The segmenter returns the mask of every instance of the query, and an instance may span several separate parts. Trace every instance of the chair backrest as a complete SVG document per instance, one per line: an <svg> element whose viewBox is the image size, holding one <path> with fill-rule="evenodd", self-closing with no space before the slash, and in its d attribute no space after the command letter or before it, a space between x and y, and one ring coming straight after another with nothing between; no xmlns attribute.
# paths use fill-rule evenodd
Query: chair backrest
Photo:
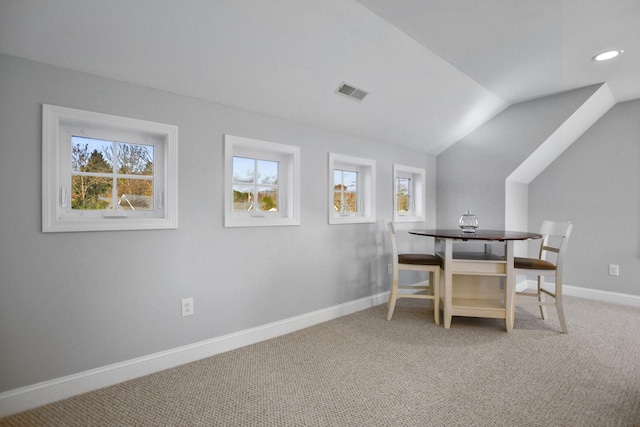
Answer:
<svg viewBox="0 0 640 427"><path fill-rule="evenodd" d="M558 222L545 220L542 225L540 232L543 236L543 239L541 244L539 258L554 263L559 271L561 270L564 262L568 241L572 231L573 225L571 222Z"/></svg>
<svg viewBox="0 0 640 427"><path fill-rule="evenodd" d="M392 246L392 252L393 262L396 263L398 258L398 251L397 242L396 238L395 227L392 221L388 221L388 228L390 233Z"/></svg>

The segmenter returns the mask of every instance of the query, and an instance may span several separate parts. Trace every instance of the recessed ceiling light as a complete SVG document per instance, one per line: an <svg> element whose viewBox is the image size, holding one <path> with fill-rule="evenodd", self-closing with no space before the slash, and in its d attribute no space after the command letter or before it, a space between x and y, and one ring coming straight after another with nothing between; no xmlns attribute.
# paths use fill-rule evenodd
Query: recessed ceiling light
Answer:
<svg viewBox="0 0 640 427"><path fill-rule="evenodd" d="M591 60L598 61L604 61L612 59L616 57L621 53L624 51L620 50L611 50L609 51L603 52L594 56Z"/></svg>

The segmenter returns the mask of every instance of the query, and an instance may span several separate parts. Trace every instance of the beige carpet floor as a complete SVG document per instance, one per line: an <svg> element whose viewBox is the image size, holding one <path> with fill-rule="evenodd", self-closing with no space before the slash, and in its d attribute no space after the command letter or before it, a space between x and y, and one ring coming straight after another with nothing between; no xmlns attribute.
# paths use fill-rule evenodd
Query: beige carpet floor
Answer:
<svg viewBox="0 0 640 427"><path fill-rule="evenodd" d="M508 334L499 320L455 317L450 330L435 326L425 300L400 300L392 321L385 321L385 306L375 307L277 338L0 419L0 426L640 426L640 309L567 297L565 305L570 335L561 334L554 310L546 322L540 319L535 308L518 307L514 331Z"/></svg>

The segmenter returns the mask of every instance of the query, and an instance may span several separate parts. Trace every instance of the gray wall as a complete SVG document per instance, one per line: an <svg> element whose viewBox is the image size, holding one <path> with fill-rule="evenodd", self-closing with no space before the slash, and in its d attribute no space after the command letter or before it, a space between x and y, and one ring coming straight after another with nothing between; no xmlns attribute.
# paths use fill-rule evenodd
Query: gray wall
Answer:
<svg viewBox="0 0 640 427"><path fill-rule="evenodd" d="M528 229L538 231L543 220L570 220L575 224L568 250L564 284L640 296L640 221L640 99L616 105L589 129L528 186ZM479 215L480 228L503 228L505 219L505 178L599 87L593 86L513 105L437 157L437 227L457 227L457 220L467 208ZM621 273L619 277L608 276L608 264L619 264Z"/></svg>
<svg viewBox="0 0 640 427"><path fill-rule="evenodd" d="M8 56L0 55L0 296L0 392L174 348L332 306L388 290L390 280L385 267L390 260L388 241L382 234L384 220L392 215L392 163L427 168L427 221L402 227L435 227L435 158L423 153L177 95ZM179 125L179 229L160 231L59 233L42 234L41 229L41 105L45 103ZM293 227L223 228L223 137L225 133L301 147L302 225ZM328 151L377 160L377 224L327 225L327 163ZM195 316L181 318L180 298L194 297ZM427 240L404 240L402 245L422 247Z"/></svg>
<svg viewBox="0 0 640 427"><path fill-rule="evenodd" d="M502 229L505 225L505 179L597 90L599 86L593 86L513 105L439 155L437 159L437 221L438 227L446 228L457 227L460 216L467 210L471 210L478 215L480 227L489 229L494 228Z"/></svg>
<svg viewBox="0 0 640 427"><path fill-rule="evenodd" d="M529 226L534 229L538 228L544 219L570 220L575 224L567 253L567 270L565 283L577 286L640 296L640 99L616 105L529 185ZM608 264L619 264L621 276L608 276Z"/></svg>

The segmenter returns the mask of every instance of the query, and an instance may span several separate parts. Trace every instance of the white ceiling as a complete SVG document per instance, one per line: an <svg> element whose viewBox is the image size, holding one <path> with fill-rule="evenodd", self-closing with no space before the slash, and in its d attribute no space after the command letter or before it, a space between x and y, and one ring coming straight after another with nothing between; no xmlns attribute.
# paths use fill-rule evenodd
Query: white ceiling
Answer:
<svg viewBox="0 0 640 427"><path fill-rule="evenodd" d="M181 1L135 0L0 0L0 52L181 94L437 154L512 103L605 81L618 101L640 98L640 0L268 0L189 0ZM371 92L361 103L333 93L343 81ZM589 58L608 48L625 49L623 54L609 63L595 63Z"/></svg>

